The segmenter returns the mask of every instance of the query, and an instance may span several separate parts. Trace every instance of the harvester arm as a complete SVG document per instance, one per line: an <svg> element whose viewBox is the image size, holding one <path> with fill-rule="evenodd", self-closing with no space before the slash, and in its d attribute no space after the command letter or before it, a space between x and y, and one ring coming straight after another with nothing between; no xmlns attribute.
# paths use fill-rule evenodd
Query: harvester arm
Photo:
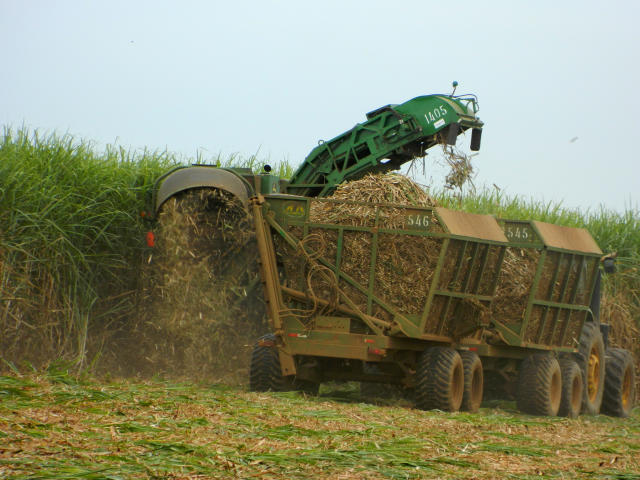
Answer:
<svg viewBox="0 0 640 480"><path fill-rule="evenodd" d="M479 150L480 136L483 124L476 115L478 108L476 97L467 96L429 95L417 97L402 104L384 106L367 114L367 120L335 138L319 144L307 157L291 178L286 193L307 196L326 196L344 181L357 179L368 173L379 173L397 169L404 163L425 155L426 150L439 143L454 144L458 135L469 128L473 129L471 150Z"/></svg>

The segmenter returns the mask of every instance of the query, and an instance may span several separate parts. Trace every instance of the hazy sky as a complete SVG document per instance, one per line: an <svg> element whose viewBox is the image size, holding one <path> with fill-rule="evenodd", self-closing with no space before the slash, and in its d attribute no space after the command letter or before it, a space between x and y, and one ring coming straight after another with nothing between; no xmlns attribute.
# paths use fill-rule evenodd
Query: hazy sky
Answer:
<svg viewBox="0 0 640 480"><path fill-rule="evenodd" d="M200 150L205 157L236 152L299 164L320 139L330 139L365 119L365 113L386 104L403 102L418 95L450 92L453 79L460 83L457 93L474 93L479 97L480 116L485 123L482 150L474 160L479 173L475 184L497 185L510 193L547 201L564 200L564 206L595 209L601 204L617 211L640 203L640 171L636 146L640 116L640 53L640 1L435 2L424 1L156 1L0 0L0 40L3 50L0 72L0 124L73 134L102 144L116 142L124 147L166 149L192 157ZM422 182L438 184L444 171L434 168Z"/></svg>

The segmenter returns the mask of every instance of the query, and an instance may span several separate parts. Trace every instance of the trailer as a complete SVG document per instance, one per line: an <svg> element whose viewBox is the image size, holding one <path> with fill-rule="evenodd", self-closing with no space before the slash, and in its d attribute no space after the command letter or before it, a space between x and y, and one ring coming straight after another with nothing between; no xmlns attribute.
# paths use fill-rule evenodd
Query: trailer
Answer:
<svg viewBox="0 0 640 480"><path fill-rule="evenodd" d="M313 149L289 181L271 174L268 165L260 175L246 169L197 165L177 168L157 179L150 207L151 219L168 199L190 189L219 189L233 195L252 216L258 247L262 285L272 332L257 341L251 357L250 388L257 391L296 389L314 394L322 382L336 380L360 381L369 385L398 385L413 396L417 408L478 411L486 387L498 385L515 397L522 412L538 415L563 415L574 417L581 413L627 416L635 402L633 359L628 351L607 348L607 325L599 319L600 283L603 253L587 231L534 221L509 220L439 208L351 202L329 198L333 190L343 182L395 169L439 144L455 145L457 137L471 128L471 150L479 150L483 124L477 116L478 106L475 96L427 95L396 105L388 105L368 113L366 121Z"/></svg>
<svg viewBox="0 0 640 480"><path fill-rule="evenodd" d="M533 221L514 221L444 209L368 204L284 195L267 195L254 198L252 204L268 311L274 333L258 341L252 359L251 386L257 390L278 390L290 386L313 392L321 381L342 380L399 384L414 391L417 408L477 411L482 399L484 378L487 372L514 385L519 409L530 414L576 416L581 412L598 413L603 400L605 376L605 347L598 316L601 251L587 231ZM526 267L509 279L524 284L527 295L506 310L497 303L508 295L503 268L511 249L527 257ZM390 265L383 252L394 244L415 255L406 265ZM360 212L358 219L344 214L341 224L318 221L328 210ZM606 411L617 410L627 415L633 402L629 387L617 400L624 408L604 405ZM415 271L421 286L410 299L394 296L407 282L416 282ZM358 240L366 242L366 256L355 258L348 244ZM627 368L627 378L618 381L632 383L633 371Z"/></svg>

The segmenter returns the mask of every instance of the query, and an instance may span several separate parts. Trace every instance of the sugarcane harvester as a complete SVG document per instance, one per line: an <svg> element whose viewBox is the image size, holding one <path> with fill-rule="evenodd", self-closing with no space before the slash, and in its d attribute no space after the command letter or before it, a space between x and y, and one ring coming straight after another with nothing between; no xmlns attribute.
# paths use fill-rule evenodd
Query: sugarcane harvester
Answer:
<svg viewBox="0 0 640 480"><path fill-rule="evenodd" d="M221 189L235 196L253 216L265 299L272 332L257 341L251 357L250 388L257 391L297 389L316 393L321 382L332 380L352 380L376 384L396 384L413 392L417 408L477 411L483 398L484 379L492 377L512 386L520 410L530 414L576 416L582 412L628 416L636 398L633 359L628 351L606 347L607 328L599 319L600 278L602 252L587 231L532 221L516 221L443 209L389 204L360 204L329 197L339 184L370 174L395 170L439 144L454 145L458 136L471 129L471 151L479 150L482 129L476 96L426 95L398 105L386 105L367 114L366 120L344 133L315 147L288 181L271 174L268 166L258 175L247 169L198 165L176 168L159 178L153 191L153 212L158 213L166 199L193 188ZM522 285L526 292L505 308L503 290L509 289L505 258L525 258L526 268L511 274L508 279ZM329 218L326 212L351 210L365 213ZM364 239L365 251L354 257L354 244ZM397 291L410 291L413 287L411 298L398 297Z"/></svg>
<svg viewBox="0 0 640 480"><path fill-rule="evenodd" d="M153 213L158 211L167 199L182 191L193 188L220 188L236 196L239 200L248 205L248 199L257 194L268 194L281 193L311 197L326 197L340 184L349 180L355 180L368 173L382 173L400 168L405 163L424 156L427 150L437 144L455 144L457 136L472 128L471 150L479 151L483 123L477 118L478 104L474 96L427 95L418 97L398 105L388 105L368 113L366 121L329 141L320 141L288 181L271 174L267 165L264 172L256 176L249 168L222 168L200 165L177 167L159 178L153 190Z"/></svg>

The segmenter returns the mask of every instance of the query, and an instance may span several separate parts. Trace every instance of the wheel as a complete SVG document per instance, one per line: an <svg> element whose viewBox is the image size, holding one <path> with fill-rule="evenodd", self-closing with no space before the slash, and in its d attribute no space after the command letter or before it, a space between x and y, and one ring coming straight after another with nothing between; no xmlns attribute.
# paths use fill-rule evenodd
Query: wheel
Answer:
<svg viewBox="0 0 640 480"><path fill-rule="evenodd" d="M422 409L438 409L453 412L459 410L462 402L464 387L464 370L462 360L458 352L450 348L442 347L433 347L425 350L419 357L416 372L416 407Z"/></svg>
<svg viewBox="0 0 640 480"><path fill-rule="evenodd" d="M267 334L260 338L254 346L250 364L250 391L299 391L309 395L317 395L319 391L319 383L306 380L302 380L292 377L284 377L282 373L277 349L275 346L275 336L272 334ZM264 345L265 343L269 344L273 343L273 346Z"/></svg>
<svg viewBox="0 0 640 480"><path fill-rule="evenodd" d="M634 405L636 392L635 377L635 369L631 353L627 350L615 348L607 349L606 358L606 368L605 383L602 407L602 413L613 416L622 417L628 417Z"/></svg>
<svg viewBox="0 0 640 480"><path fill-rule="evenodd" d="M542 415L553 416L557 415L560 405L562 390L562 382L560 366L556 358L546 353L530 355L522 363L520 368L517 398L517 406L522 412L534 415Z"/></svg>
<svg viewBox="0 0 640 480"><path fill-rule="evenodd" d="M267 334L260 338L253 348L250 365L250 390L259 392L270 391L282 391L286 390L286 384L285 379L282 374L277 348L275 346L275 336L272 334ZM273 343L274 346L260 345L265 343Z"/></svg>
<svg viewBox="0 0 640 480"><path fill-rule="evenodd" d="M462 411L477 412L483 399L483 388L484 380L482 363L480 357L474 352L468 351L459 352L462 360L464 373L464 387L461 408Z"/></svg>
<svg viewBox="0 0 640 480"><path fill-rule="evenodd" d="M560 405L558 415L572 418L576 418L580 413L582 404L583 392L583 385L581 372L577 363L572 358L564 358L559 361L561 373L562 385L562 389Z"/></svg>
<svg viewBox="0 0 640 480"><path fill-rule="evenodd" d="M584 389L583 387L582 413L593 415L598 414L602 403L604 387L605 371L605 355L603 338L598 325L594 322L587 321L584 324L581 334L578 349L579 351L575 358L581 370Z"/></svg>

